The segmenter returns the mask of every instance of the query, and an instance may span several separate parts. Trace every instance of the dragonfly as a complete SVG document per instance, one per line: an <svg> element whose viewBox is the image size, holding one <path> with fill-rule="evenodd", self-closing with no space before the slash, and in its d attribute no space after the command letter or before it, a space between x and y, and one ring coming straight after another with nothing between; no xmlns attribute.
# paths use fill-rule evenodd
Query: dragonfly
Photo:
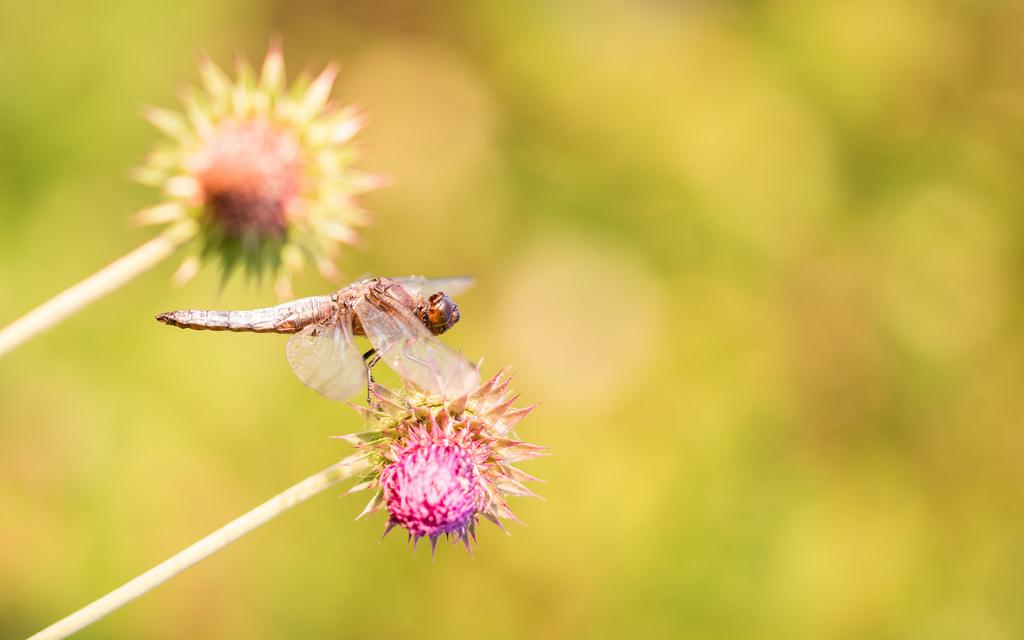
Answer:
<svg viewBox="0 0 1024 640"><path fill-rule="evenodd" d="M292 370L304 384L330 399L344 401L365 389L372 380L372 366L381 359L403 379L412 382L426 391L452 398L465 395L480 386L479 368L461 353L437 338L460 320L460 312L451 297L467 290L474 281L469 277L430 279L417 276L391 278L379 277L356 282L328 295L308 297L266 308L235 311L198 310L179 310L156 315L158 321L185 329L222 331L295 334L287 341L286 355ZM355 336L367 337L372 349L364 353L355 344Z"/></svg>

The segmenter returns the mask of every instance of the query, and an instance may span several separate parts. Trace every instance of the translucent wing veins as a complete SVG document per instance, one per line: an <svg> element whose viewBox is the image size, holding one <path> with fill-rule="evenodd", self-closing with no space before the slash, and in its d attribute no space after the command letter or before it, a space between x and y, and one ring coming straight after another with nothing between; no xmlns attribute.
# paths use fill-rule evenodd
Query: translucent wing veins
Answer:
<svg viewBox="0 0 1024 640"><path fill-rule="evenodd" d="M364 298L357 301L353 307L361 322L367 337L384 362L404 379L408 380L429 391L455 397L469 393L480 385L479 372L473 363L460 353L436 337L408 310L379 298L370 299Z"/></svg>
<svg viewBox="0 0 1024 640"><path fill-rule="evenodd" d="M308 326L290 338L286 346L286 356L294 372L303 383L328 398L341 401L347 400L363 390L367 384L366 367L360 351L354 343L351 331L346 331L337 325L328 323L320 323Z"/></svg>

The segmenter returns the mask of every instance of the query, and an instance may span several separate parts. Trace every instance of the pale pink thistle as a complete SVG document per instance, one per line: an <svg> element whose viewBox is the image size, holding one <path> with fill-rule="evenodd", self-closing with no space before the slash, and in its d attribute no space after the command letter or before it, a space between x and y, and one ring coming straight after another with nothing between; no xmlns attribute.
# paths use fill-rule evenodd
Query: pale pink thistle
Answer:
<svg viewBox="0 0 1024 640"><path fill-rule="evenodd" d="M136 180L161 188L168 201L137 213L137 223L168 225L177 237L200 239L202 261L219 257L226 277L238 265L256 277L267 271L276 274L279 297L290 297L290 277L310 261L329 279L339 276L335 263L341 245L356 245L361 241L354 228L369 223L369 216L356 202L356 196L385 184L383 177L354 169L351 165L359 152L350 140L364 125L364 118L355 107L339 107L329 99L338 69L331 64L314 78L302 76L289 89L285 83L283 57L279 46L271 46L259 74L243 60L238 63L234 80L207 58L199 62L203 90L190 89L182 93L184 113L152 107L145 116L167 136L135 173ZM174 278L183 282L198 272L200 257L188 257Z"/></svg>
<svg viewBox="0 0 1024 640"><path fill-rule="evenodd" d="M200 151L187 160L187 166L196 178L201 188L199 196L206 205L207 223L214 226L227 238L238 238L244 243L258 243L263 238L284 239L288 229L287 211L299 209L301 203L302 169L298 142L290 131L276 127L268 121L254 120L240 123L228 120L219 124Z"/></svg>

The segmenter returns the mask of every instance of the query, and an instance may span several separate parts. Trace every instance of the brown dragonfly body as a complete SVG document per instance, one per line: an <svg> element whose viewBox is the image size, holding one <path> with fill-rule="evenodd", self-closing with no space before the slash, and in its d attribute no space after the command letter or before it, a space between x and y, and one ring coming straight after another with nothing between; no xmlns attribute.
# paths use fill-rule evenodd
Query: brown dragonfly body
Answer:
<svg viewBox="0 0 1024 640"><path fill-rule="evenodd" d="M351 396L367 382L367 370L361 351L355 348L353 336L367 337L377 355L404 378L430 391L451 395L467 393L479 383L479 372L469 360L435 337L451 328L461 318L457 306L441 288L459 292L472 284L469 278L428 279L409 276L405 278L373 278L355 283L328 295L304 298L272 307L245 311L181 310L156 315L158 321L177 327L198 330L296 334L288 341L287 354L293 370L304 383L327 397L342 400Z"/></svg>
<svg viewBox="0 0 1024 640"><path fill-rule="evenodd" d="M352 312L355 301L363 299L372 300L380 309L398 305L410 311L436 335L444 332L459 320L457 306L443 293L435 293L435 306L450 305L452 310L451 317L433 326L430 321L431 299L415 294L398 280L380 277L355 283L329 295L308 297L267 308L235 311L193 310L174 311L155 316L158 321L174 326L196 330L272 333L295 333L310 325L321 322L351 323L353 335L366 336L359 320Z"/></svg>

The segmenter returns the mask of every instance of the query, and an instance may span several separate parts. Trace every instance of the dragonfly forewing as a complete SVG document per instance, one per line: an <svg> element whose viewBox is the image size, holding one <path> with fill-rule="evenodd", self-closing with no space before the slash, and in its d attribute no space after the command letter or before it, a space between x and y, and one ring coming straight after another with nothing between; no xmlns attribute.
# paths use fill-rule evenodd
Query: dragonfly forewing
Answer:
<svg viewBox="0 0 1024 640"><path fill-rule="evenodd" d="M308 326L290 338L286 346L286 355L293 371L304 384L330 399L345 401L365 389L367 384L367 369L360 351L356 346L350 331L345 331L336 324L321 323Z"/></svg>
<svg viewBox="0 0 1024 640"><path fill-rule="evenodd" d="M392 279L413 292L428 297L434 293L443 292L452 297L461 295L467 291L473 286L475 279L470 276L451 277L430 279L420 276L393 277Z"/></svg>
<svg viewBox="0 0 1024 640"><path fill-rule="evenodd" d="M383 361L404 379L410 381L428 391L451 397L463 396L476 389L480 384L479 372L476 366L462 354L435 337L426 328L411 312L395 305L387 305L386 311L364 297L355 303L354 310L359 317L367 337ZM387 302L377 300L381 305Z"/></svg>

